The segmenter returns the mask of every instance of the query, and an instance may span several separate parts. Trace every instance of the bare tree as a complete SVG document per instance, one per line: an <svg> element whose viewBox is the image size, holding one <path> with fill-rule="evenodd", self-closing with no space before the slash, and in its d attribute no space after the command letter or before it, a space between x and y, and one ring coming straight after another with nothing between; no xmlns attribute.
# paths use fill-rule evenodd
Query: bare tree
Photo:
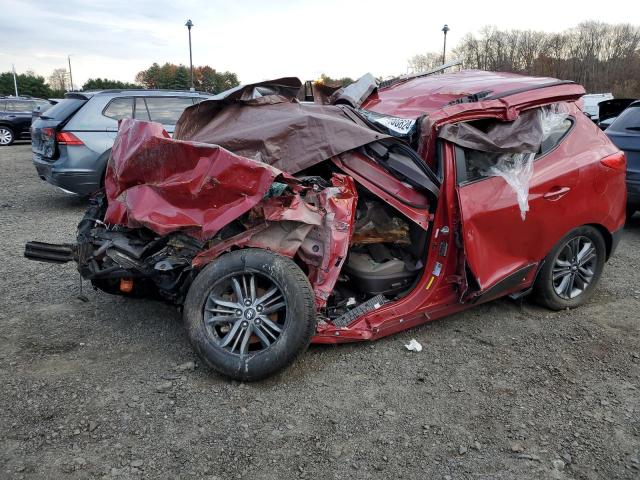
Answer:
<svg viewBox="0 0 640 480"><path fill-rule="evenodd" d="M584 85L589 92L612 92L617 96L640 97L640 27L628 24L613 25L594 21L580 23L577 27L558 33L515 30L502 30L489 26L480 30L479 35L466 34L453 51L454 56L463 61L466 67L497 71L505 71L553 77L573 80Z"/></svg>
<svg viewBox="0 0 640 480"><path fill-rule="evenodd" d="M441 65L442 61L442 53L434 52L428 52L424 54L419 54L412 57L408 62L408 66L411 71L415 73L427 70L432 69Z"/></svg>
<svg viewBox="0 0 640 480"><path fill-rule="evenodd" d="M49 77L48 80L49 85L52 90L58 92L63 92L67 90L67 85L68 73L66 68L59 68L54 70Z"/></svg>

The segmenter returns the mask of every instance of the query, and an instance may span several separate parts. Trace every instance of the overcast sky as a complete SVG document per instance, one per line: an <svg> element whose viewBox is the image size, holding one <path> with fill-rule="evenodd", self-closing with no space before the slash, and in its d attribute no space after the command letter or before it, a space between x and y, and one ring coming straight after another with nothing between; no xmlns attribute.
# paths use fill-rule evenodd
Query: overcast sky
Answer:
<svg viewBox="0 0 640 480"><path fill-rule="evenodd" d="M498 27L558 31L574 26L583 20L594 19L609 23L640 22L639 0L590 1L548 0L523 1L461 0L428 1L376 0L269 1L265 0L221 1L110 0L105 2L76 0L0 0L0 72L10 70L12 62L19 73L30 69L46 77L57 67L67 67L67 55L71 54L74 84L81 85L90 77L104 77L132 82L137 72L158 61L189 64L186 19L191 18L194 23L192 34L194 65L208 64L216 69L236 72L243 83L283 76L298 76L303 80L317 78L322 72L334 77L348 76L356 77L369 71L380 76L405 73L408 59L416 53L441 50L443 37L441 29L446 22L449 26L448 45L453 47L465 33L478 31L482 26L490 24Z"/></svg>

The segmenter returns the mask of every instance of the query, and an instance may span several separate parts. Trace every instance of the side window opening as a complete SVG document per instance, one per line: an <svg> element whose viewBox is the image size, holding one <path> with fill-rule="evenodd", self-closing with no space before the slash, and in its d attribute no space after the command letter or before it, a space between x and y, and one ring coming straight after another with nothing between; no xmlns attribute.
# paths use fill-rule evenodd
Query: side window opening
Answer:
<svg viewBox="0 0 640 480"><path fill-rule="evenodd" d="M104 116L117 120L125 118L133 118L133 98L120 97L112 100L106 107L103 112Z"/></svg>
<svg viewBox="0 0 640 480"><path fill-rule="evenodd" d="M556 104L523 112L517 120L510 122L501 122L494 120L485 120L450 125L445 125L440 131L439 136L453 142L456 146L457 184L465 184L497 176L502 178L515 192L523 222L529 209L528 202L529 183L533 174L533 162L556 148L569 132L573 124L573 119Z"/></svg>
<svg viewBox="0 0 640 480"><path fill-rule="evenodd" d="M191 97L146 97L146 103L148 112L152 121L165 125L175 125L185 108L193 105L193 101Z"/></svg>
<svg viewBox="0 0 640 480"><path fill-rule="evenodd" d="M456 145L456 156L458 179L458 184L472 182L485 178L496 176L493 168L502 163L505 168L516 162L519 155L528 154L524 152L518 153L483 151ZM562 113L553 113L550 115L546 113L542 125L542 134L540 146L533 156L534 161L544 156L556 148L570 131L574 123L572 118ZM469 123L480 130L487 131L489 127L498 122L486 120L481 120Z"/></svg>

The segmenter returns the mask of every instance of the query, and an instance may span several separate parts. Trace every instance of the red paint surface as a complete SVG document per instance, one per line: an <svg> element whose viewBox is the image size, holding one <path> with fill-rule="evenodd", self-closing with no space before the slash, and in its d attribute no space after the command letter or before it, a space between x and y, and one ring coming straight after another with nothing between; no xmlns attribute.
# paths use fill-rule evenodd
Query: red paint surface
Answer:
<svg viewBox="0 0 640 480"><path fill-rule="evenodd" d="M534 171L529 186L529 209L523 222L514 190L501 177L492 177L459 187L459 196L461 208L467 261L482 290L489 288L505 277L526 265L540 262L567 231L586 224L598 224L613 232L623 225L624 190L617 187L623 178L623 172L616 172L601 165L600 160L617 150L591 121L572 104L570 113L574 119L574 126L558 147L534 162ZM559 198L544 195L560 191L567 192ZM594 179L599 179L595 186Z"/></svg>
<svg viewBox="0 0 640 480"><path fill-rule="evenodd" d="M248 211L260 201L275 179L281 172L273 167L239 156L213 145L198 144L173 140L159 124L126 119L120 121L119 131L106 172L105 188L109 202L105 223L126 225L133 228L144 226L161 235L177 230L186 230L194 236L204 239L214 236L221 228Z"/></svg>

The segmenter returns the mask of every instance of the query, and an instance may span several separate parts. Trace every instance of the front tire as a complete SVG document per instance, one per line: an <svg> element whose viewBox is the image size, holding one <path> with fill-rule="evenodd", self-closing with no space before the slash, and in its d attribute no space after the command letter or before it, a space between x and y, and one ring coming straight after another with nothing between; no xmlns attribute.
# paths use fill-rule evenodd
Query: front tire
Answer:
<svg viewBox="0 0 640 480"><path fill-rule="evenodd" d="M585 303L592 295L601 275L604 266L606 254L606 247L603 237L594 227L584 226L573 230L563 237L547 256L534 286L534 296L539 303L553 310L559 310L567 308L574 308Z"/></svg>
<svg viewBox="0 0 640 480"><path fill-rule="evenodd" d="M290 259L263 249L242 249L223 255L207 266L198 274L190 288L184 306L184 319L190 341L195 350L209 366L224 375L240 381L252 381L264 379L283 369L308 347L316 328L314 294L308 279L299 267Z"/></svg>
<svg viewBox="0 0 640 480"><path fill-rule="evenodd" d="M15 139L15 133L10 127L2 125L4 126L0 126L0 146L9 146L14 143Z"/></svg>

